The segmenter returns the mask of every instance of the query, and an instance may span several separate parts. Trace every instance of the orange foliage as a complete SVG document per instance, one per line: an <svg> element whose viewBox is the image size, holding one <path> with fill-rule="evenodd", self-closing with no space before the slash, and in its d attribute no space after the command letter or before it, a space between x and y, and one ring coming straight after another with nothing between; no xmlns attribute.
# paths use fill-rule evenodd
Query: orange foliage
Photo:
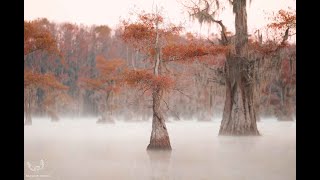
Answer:
<svg viewBox="0 0 320 180"><path fill-rule="evenodd" d="M42 103L45 107L47 107L51 106L57 102L59 102L60 105L71 105L73 100L67 93L50 93L46 95Z"/></svg>
<svg viewBox="0 0 320 180"><path fill-rule="evenodd" d="M279 44L275 41L268 41L262 44L261 44L258 42L253 42L249 41L249 48L257 53L259 53L265 55L269 55L275 52L278 48L283 47L287 45L286 43Z"/></svg>
<svg viewBox="0 0 320 180"><path fill-rule="evenodd" d="M274 40L279 42L276 42L282 46L286 46L285 42L287 41L289 37L294 35L296 34L295 29L296 31L296 12L294 11L279 10L277 14L272 17L271 16L272 22L266 26L272 31L268 33L270 34L271 33Z"/></svg>
<svg viewBox="0 0 320 180"><path fill-rule="evenodd" d="M94 79L90 78L80 78L79 83L80 83L80 87L96 91L110 92L110 91L114 92L118 92L120 91L120 87L122 80L122 72L125 67L125 64L123 60L119 59L106 60L103 56L97 56L96 59L96 66L99 72L99 73L98 77Z"/></svg>
<svg viewBox="0 0 320 180"><path fill-rule="evenodd" d="M163 75L155 76L153 73L146 70L130 70L132 71L127 71L125 75L125 81L128 85L133 86L137 86L141 88L141 89L145 91L160 88L163 90L167 91L168 90L174 86L174 82L170 77Z"/></svg>
<svg viewBox="0 0 320 180"><path fill-rule="evenodd" d="M37 50L45 50L51 53L57 53L58 55L58 50L57 48L56 41L51 33L47 27L40 22L44 21L40 19L41 20L29 21L24 21L24 55L26 55Z"/></svg>
<svg viewBox="0 0 320 180"><path fill-rule="evenodd" d="M148 41L153 38L155 37L155 32L149 27L141 23L136 23L138 24L130 24L125 26L122 35L123 40L128 43L130 43L135 47L139 46L139 41Z"/></svg>
<svg viewBox="0 0 320 180"><path fill-rule="evenodd" d="M158 14L148 13L146 13L142 12L142 13L138 15L138 21L134 23L130 23L126 21L123 22L123 30L121 34L122 39L127 43L133 46L133 47L145 52L145 53L149 53L149 49L154 48L154 45L156 37L157 31L156 33L156 28L157 24L161 25L160 24L164 25L164 20L162 16ZM165 27L158 27L158 31L159 35L162 40L173 40L179 33L182 29L182 27L173 25L174 24L170 24Z"/></svg>
<svg viewBox="0 0 320 180"><path fill-rule="evenodd" d="M152 13L146 13L142 12L142 13L138 15L139 20L144 24L150 27L153 27L155 23L155 22L162 23L163 23L163 17L161 15Z"/></svg>
<svg viewBox="0 0 320 180"><path fill-rule="evenodd" d="M100 75L107 78L108 79L116 78L114 75L118 74L121 68L124 67L124 61L120 59L112 59L107 61L103 56L97 56L96 59L96 66L99 71Z"/></svg>
<svg viewBox="0 0 320 180"><path fill-rule="evenodd" d="M273 22L267 26L270 28L275 29L281 30L279 29L288 28L295 28L296 24L296 13L295 11L291 11L279 10L277 14L273 17L272 18Z"/></svg>
<svg viewBox="0 0 320 180"><path fill-rule="evenodd" d="M103 85L103 82L102 81L98 79L84 78L80 78L80 87L90 90L101 90Z"/></svg>
<svg viewBox="0 0 320 180"><path fill-rule="evenodd" d="M187 40L191 41L195 39L194 35L191 33L189 32L185 34Z"/></svg>
<svg viewBox="0 0 320 180"><path fill-rule="evenodd" d="M24 75L24 88L32 87L36 87L44 89L62 90L66 90L69 88L58 81L56 79L54 75L52 74L43 74L37 73L27 70L25 70Z"/></svg>
<svg viewBox="0 0 320 180"><path fill-rule="evenodd" d="M95 27L94 31L98 34L98 38L106 38L110 36L111 31L110 27L109 27L105 25L103 25Z"/></svg>
<svg viewBox="0 0 320 180"><path fill-rule="evenodd" d="M174 61L189 60L193 60L193 59L208 55L217 55L226 53L230 49L226 46L221 46L215 45L217 46L202 44L204 43L198 44L194 43L190 43L188 44L171 44L164 47L162 51L163 53L163 58L167 61Z"/></svg>

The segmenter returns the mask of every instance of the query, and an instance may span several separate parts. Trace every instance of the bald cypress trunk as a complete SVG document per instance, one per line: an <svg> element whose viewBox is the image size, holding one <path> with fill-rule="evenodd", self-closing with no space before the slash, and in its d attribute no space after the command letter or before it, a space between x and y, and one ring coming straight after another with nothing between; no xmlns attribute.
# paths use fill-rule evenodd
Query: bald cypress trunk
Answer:
<svg viewBox="0 0 320 180"><path fill-rule="evenodd" d="M293 113L293 108L289 100L288 93L289 89L290 88L284 85L285 86L281 86L281 90L280 105L279 109L277 109L276 116L279 121L292 121L294 120Z"/></svg>
<svg viewBox="0 0 320 180"><path fill-rule="evenodd" d="M254 101L255 103L254 92L254 86L247 77L251 73L250 63L243 59L235 57L229 57L226 63L226 73L228 78L226 78L226 96L223 117L220 128L219 135L259 135L256 122L257 120L257 116Z"/></svg>
<svg viewBox="0 0 320 180"><path fill-rule="evenodd" d="M54 110L50 110L49 108L48 113L49 117L51 118L51 122L58 122L60 119Z"/></svg>
<svg viewBox="0 0 320 180"><path fill-rule="evenodd" d="M152 95L153 97L153 108L152 106L153 111L152 130L150 140L150 142L147 148L147 150L153 150L151 149L162 150L171 150L170 140L169 137L164 118L161 111L161 102L163 95L163 91L159 88L155 88Z"/></svg>
<svg viewBox="0 0 320 180"><path fill-rule="evenodd" d="M165 120L162 114L161 107L161 102L163 97L163 93L162 86L161 88L158 84L157 86L153 88L152 96L153 104L152 108L153 112L152 129L149 146L148 144L147 149L148 150L171 150L170 140L169 137L167 129L165 124ZM161 65L160 52L159 42L158 23L156 23L156 31L157 33L155 47L156 52L155 56L154 75L158 77L161 72L160 70Z"/></svg>
<svg viewBox="0 0 320 180"><path fill-rule="evenodd" d="M236 30L235 43L235 55L228 55L225 66L226 80L226 96L223 117L218 135L259 135L256 122L257 120L257 115L255 107L255 101L254 90L255 86L254 67L247 57L247 45L248 41L247 24L246 4L246 0L233 0L233 11L235 14L235 26Z"/></svg>
<svg viewBox="0 0 320 180"><path fill-rule="evenodd" d="M32 122L31 111L29 107L27 107L25 114L26 112L26 116L25 125L32 125Z"/></svg>
<svg viewBox="0 0 320 180"><path fill-rule="evenodd" d="M113 118L112 117L112 110L110 102L111 99L112 101L112 93L110 90L106 95L104 104L103 104L99 106L99 111L101 112L99 112L101 116L97 121L96 123L98 124L115 123Z"/></svg>
<svg viewBox="0 0 320 180"><path fill-rule="evenodd" d="M25 125L32 125L32 117L31 115L32 111L31 107L32 109L31 105L32 107L32 99L31 94L32 96L32 90L26 90L24 96L25 94L25 117L26 115Z"/></svg>

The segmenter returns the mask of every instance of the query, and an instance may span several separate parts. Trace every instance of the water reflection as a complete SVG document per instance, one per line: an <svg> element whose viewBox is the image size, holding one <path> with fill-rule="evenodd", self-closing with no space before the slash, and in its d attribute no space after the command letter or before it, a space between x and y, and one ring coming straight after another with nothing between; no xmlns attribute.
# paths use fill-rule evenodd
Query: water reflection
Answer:
<svg viewBox="0 0 320 180"><path fill-rule="evenodd" d="M241 136L237 137L229 136L219 136L218 139L218 143L221 148L225 151L243 151L247 152L250 151L255 148L256 144L258 143L261 138L261 136Z"/></svg>
<svg viewBox="0 0 320 180"><path fill-rule="evenodd" d="M244 137L218 136L220 123L210 122L172 122L168 125L173 151L146 151L146 146L149 142L149 136L151 129L151 122L139 123L125 123L117 122L113 125L100 126L95 123L96 119L71 121L65 120L52 124L49 119L45 121L35 119L33 126L24 126L25 134L24 153L26 162L30 162L31 166L39 166L42 158L45 164L43 169L39 170L38 174L50 175L51 179L101 180L109 179L114 180L197 180L211 179L218 180L239 180L243 179L254 180L296 180L295 172L296 168L296 144L295 139L296 131L295 122L262 121L257 124L262 136ZM33 173L25 163L25 176ZM25 179L37 179L33 177ZM50 179L46 177L40 179Z"/></svg>
<svg viewBox="0 0 320 180"><path fill-rule="evenodd" d="M170 179L169 172L170 163L171 155L171 151L159 150L148 150L147 153L149 157L151 170L151 179L154 180L166 179Z"/></svg>

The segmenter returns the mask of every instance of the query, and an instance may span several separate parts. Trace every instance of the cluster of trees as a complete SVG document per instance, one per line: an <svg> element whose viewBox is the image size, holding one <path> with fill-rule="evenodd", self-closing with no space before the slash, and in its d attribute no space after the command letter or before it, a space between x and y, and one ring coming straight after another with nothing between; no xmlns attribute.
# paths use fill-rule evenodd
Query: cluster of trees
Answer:
<svg viewBox="0 0 320 180"><path fill-rule="evenodd" d="M171 149L169 137L165 122L171 117L178 120L196 118L200 120L209 120L216 115L223 114L219 135L259 135L256 123L261 115L275 115L280 120L292 120L295 110L295 72L296 65L295 44L288 44L288 37L295 34L295 12L285 11L279 11L267 28L274 33L272 39L263 39L259 31L249 37L247 27L246 0L239 0L229 1L232 6L235 17L235 34L229 33L221 20L215 19L216 12L220 9L218 0L202 0L184 5L190 15L201 23L216 24L220 27L220 39L206 39L198 37L190 33L183 34L183 27L168 23L159 12L151 13L142 12L137 15L137 21L123 21L120 27L113 30L106 25L96 26L86 26L67 23L57 24L46 19L39 19L31 21L25 21L24 28L25 99L24 103L25 107L26 124L32 124L31 115L49 115L53 121L59 120L59 114L78 116L90 115L99 116L98 123L113 122L114 115L122 116L128 120L145 120L152 117L152 130L148 149Z"/></svg>

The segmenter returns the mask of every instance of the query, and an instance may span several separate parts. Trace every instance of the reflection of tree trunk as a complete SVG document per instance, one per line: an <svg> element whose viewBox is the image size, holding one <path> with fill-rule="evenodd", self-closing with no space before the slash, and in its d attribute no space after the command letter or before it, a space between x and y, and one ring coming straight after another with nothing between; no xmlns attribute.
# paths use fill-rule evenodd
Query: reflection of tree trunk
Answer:
<svg viewBox="0 0 320 180"><path fill-rule="evenodd" d="M148 151L148 155L150 160L151 166L151 170L152 174L151 179L170 179L170 177L168 173L169 171L171 155L171 151Z"/></svg>

